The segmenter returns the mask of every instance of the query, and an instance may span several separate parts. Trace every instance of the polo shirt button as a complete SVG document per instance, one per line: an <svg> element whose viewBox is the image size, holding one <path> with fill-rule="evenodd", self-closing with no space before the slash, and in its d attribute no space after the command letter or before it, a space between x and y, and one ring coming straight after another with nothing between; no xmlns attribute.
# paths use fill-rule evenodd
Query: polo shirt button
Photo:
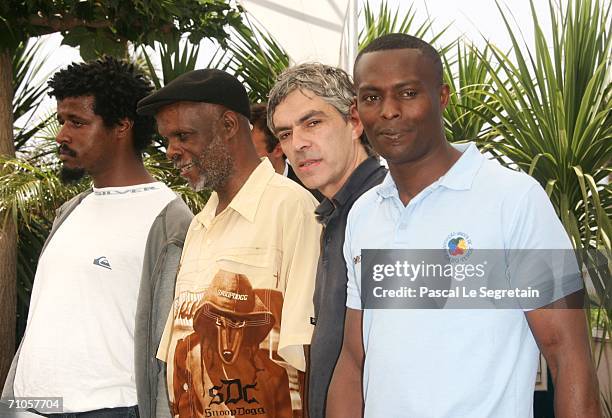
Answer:
<svg viewBox="0 0 612 418"><path fill-rule="evenodd" d="M185 391L189 391L188 390L189 387L187 383L184 383L183 388Z"/></svg>

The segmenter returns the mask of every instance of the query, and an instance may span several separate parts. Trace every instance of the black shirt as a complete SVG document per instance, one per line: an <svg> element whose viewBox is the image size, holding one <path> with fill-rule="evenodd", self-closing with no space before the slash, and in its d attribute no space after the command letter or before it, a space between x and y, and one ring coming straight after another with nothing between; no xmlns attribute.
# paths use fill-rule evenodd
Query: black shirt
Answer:
<svg viewBox="0 0 612 418"><path fill-rule="evenodd" d="M325 198L315 210L317 218L324 226L321 238L321 253L318 263L314 296L315 327L310 348L309 394L308 398L310 418L324 418L327 395L333 372L342 347L347 293L347 270L343 255L343 248L348 214L354 202L365 192L382 181L388 171L373 157L369 157L356 168L347 181L331 200Z"/></svg>

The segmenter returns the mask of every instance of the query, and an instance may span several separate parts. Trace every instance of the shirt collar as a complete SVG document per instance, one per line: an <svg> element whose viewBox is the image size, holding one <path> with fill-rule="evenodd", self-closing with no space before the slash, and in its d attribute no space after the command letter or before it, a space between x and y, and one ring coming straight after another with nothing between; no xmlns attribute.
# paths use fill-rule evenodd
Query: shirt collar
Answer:
<svg viewBox="0 0 612 418"><path fill-rule="evenodd" d="M475 177L485 158L480 152L474 142L462 144L450 144L456 149L462 153L461 157L453 165L439 180L440 185L449 189L458 190L467 190L471 189Z"/></svg>
<svg viewBox="0 0 612 418"><path fill-rule="evenodd" d="M250 222L254 222L255 217L263 194L267 185L276 172L267 157L263 157L261 162L250 175L228 206L230 208L238 213ZM196 220L204 227L209 228L214 216L219 202L217 193L213 192L202 211L196 215Z"/></svg>
<svg viewBox="0 0 612 418"><path fill-rule="evenodd" d="M390 172L388 172L377 190L377 194L383 199L390 198L394 196L398 196L398 191Z"/></svg>
<svg viewBox="0 0 612 418"><path fill-rule="evenodd" d="M480 152L473 142L461 144L450 144L463 154L444 175L437 180L438 185L449 189L458 190L467 190L471 189L474 179L485 158ZM389 171L377 191L378 195L383 199L398 196L397 187Z"/></svg>
<svg viewBox="0 0 612 418"><path fill-rule="evenodd" d="M349 200L354 193L360 190L363 184L376 170L380 169L381 165L377 158L373 157L369 157L361 163L349 177L345 184L341 188L334 196L333 199L336 206L342 206Z"/></svg>
<svg viewBox="0 0 612 418"><path fill-rule="evenodd" d="M333 197L332 199L325 198L318 206L315 211L318 221L322 223L327 223L327 221L337 207L343 206L351 197L355 193L360 190L363 183L381 167L380 162L374 157L368 157L353 172L345 183Z"/></svg>

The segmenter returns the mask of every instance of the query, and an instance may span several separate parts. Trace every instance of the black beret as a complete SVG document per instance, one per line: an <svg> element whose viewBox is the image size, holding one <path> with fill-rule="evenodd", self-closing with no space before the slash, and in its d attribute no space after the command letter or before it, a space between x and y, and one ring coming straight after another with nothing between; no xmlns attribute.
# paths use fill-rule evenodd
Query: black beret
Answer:
<svg viewBox="0 0 612 418"><path fill-rule="evenodd" d="M250 119L250 105L247 93L243 85L238 79L226 72L216 69L202 69L191 71L181 75L157 91L140 100L137 105L137 113L141 115L155 115L160 108L166 105L182 101L190 101L217 104L239 113Z"/></svg>

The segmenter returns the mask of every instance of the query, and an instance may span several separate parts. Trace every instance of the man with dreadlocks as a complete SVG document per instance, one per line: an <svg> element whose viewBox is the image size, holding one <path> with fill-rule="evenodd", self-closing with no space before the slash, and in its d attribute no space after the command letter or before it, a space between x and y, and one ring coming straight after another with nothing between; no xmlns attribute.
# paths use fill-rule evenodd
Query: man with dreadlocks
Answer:
<svg viewBox="0 0 612 418"><path fill-rule="evenodd" d="M60 208L39 260L32 293L26 331L5 385L3 398L26 397L63 397L63 411L71 416L122 417L169 415L167 397L165 393L163 364L154 358L173 297L174 281L185 236L192 215L185 203L163 184L156 181L144 167L141 153L151 141L155 126L153 117L136 115L136 103L153 89L150 82L130 64L108 57L87 63L73 64L55 74L49 82L50 94L57 99L57 117L61 127L57 136L62 181L73 182L88 174L93 182L93 188L73 198Z"/></svg>

